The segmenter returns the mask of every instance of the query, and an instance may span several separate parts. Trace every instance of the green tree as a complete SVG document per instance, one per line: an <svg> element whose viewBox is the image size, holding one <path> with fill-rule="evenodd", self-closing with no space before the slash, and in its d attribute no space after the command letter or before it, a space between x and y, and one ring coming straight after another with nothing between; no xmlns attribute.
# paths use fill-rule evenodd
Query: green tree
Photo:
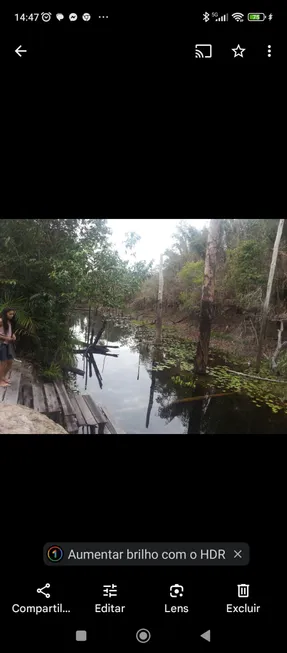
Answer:
<svg viewBox="0 0 287 653"><path fill-rule="evenodd" d="M7 306L7 302L17 309L20 341L16 346L48 376L62 365L73 365L72 350L74 346L74 340L69 327L69 318L76 303L84 299L101 306L123 306L130 300L147 274L150 266L142 262L131 265L121 260L117 252L113 251L108 240L110 233L106 219L101 218L93 219L1 219L0 224L0 235L2 246L0 265L0 304Z"/></svg>
<svg viewBox="0 0 287 653"><path fill-rule="evenodd" d="M196 262L189 262L185 264L178 274L179 280L181 281L183 289L180 294L180 300L184 307L195 312L199 312L204 270L204 261L201 260Z"/></svg>
<svg viewBox="0 0 287 653"><path fill-rule="evenodd" d="M129 249L133 256L135 256L135 252L132 251L141 238L136 232L126 232L125 235L125 242L124 240L125 248L125 252L127 253Z"/></svg>
<svg viewBox="0 0 287 653"><path fill-rule="evenodd" d="M263 287L266 280L266 273L267 267L265 264L267 253L267 244L252 240L243 240L236 248L227 250L226 281L226 285L237 294L255 290L259 287Z"/></svg>

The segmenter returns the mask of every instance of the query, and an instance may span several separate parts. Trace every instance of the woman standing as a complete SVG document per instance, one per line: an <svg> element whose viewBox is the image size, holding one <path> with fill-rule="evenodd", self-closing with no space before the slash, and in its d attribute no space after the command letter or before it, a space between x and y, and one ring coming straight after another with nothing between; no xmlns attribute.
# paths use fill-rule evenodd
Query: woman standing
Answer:
<svg viewBox="0 0 287 653"><path fill-rule="evenodd" d="M6 387L10 385L10 382L7 375L12 365L13 357L10 346L16 339L14 332L15 328L15 311L10 308L4 308L1 314L0 325L0 387Z"/></svg>

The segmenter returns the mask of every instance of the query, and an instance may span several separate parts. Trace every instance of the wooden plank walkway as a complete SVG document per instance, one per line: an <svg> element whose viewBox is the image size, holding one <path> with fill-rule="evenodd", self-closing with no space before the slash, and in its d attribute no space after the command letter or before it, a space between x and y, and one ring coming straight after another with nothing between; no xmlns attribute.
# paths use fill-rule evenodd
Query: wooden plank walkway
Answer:
<svg viewBox="0 0 287 653"><path fill-rule="evenodd" d="M103 412L101 411L100 407L95 404L92 398L88 395L84 395L83 398L85 401L95 420L98 425L98 433L100 434L104 434L104 430L107 423L107 419Z"/></svg>
<svg viewBox="0 0 287 653"><path fill-rule="evenodd" d="M62 381L54 381L56 382L40 384L39 382L31 384L31 392L33 409L46 415L58 423L62 423L65 429L70 433L77 433L81 426L91 434L114 434L123 433L123 431L115 427L107 413L106 409L101 408L94 398L88 394L82 395L68 392ZM4 388L0 388L0 403L28 405L29 399L29 392L27 392L27 381L25 384L25 393L21 392L21 372L13 369L10 375L11 386Z"/></svg>
<svg viewBox="0 0 287 653"><path fill-rule="evenodd" d="M83 396L75 394L74 398L83 417L87 426L95 426L96 424L95 419L84 400Z"/></svg>
<svg viewBox="0 0 287 653"><path fill-rule="evenodd" d="M54 385L57 390L60 400L64 414L64 415L71 416L75 414L73 409L69 398L68 393L63 383L55 380Z"/></svg>
<svg viewBox="0 0 287 653"><path fill-rule="evenodd" d="M16 404L18 403L20 388L21 373L16 369L10 376L11 386L3 387L0 388L0 401L3 401L5 398L5 403L12 404ZM9 374L8 377L9 379Z"/></svg>
<svg viewBox="0 0 287 653"><path fill-rule="evenodd" d="M34 410L39 412L41 413L45 413L46 409L44 393L43 388L44 387L39 384L32 384L32 390L33 406Z"/></svg>
<svg viewBox="0 0 287 653"><path fill-rule="evenodd" d="M76 419L79 426L79 427L86 426L86 421L84 417L76 400L76 396L74 395L75 396L70 396L70 400L75 412Z"/></svg>
<svg viewBox="0 0 287 653"><path fill-rule="evenodd" d="M61 413L61 408L53 383L45 383L43 386L46 402L48 413L49 414Z"/></svg>

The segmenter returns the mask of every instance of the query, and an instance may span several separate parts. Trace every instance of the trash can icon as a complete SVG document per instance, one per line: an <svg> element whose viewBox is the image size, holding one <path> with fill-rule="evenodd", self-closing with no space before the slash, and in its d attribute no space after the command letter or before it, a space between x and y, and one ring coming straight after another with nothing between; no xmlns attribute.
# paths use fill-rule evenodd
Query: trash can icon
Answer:
<svg viewBox="0 0 287 653"><path fill-rule="evenodd" d="M250 585L244 584L239 584L238 586L237 584L238 592L238 597L242 597L247 598L249 597L249 589Z"/></svg>

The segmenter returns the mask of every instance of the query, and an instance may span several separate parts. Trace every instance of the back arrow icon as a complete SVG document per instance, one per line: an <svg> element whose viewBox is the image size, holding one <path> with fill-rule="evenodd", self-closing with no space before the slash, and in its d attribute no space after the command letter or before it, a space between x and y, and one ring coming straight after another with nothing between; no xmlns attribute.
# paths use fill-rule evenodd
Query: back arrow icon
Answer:
<svg viewBox="0 0 287 653"><path fill-rule="evenodd" d="M200 635L200 637L201 637L207 641L210 642L211 640L211 631L209 630Z"/></svg>
<svg viewBox="0 0 287 653"><path fill-rule="evenodd" d="M21 58L22 56L22 54L20 53L27 52L27 50L22 49L21 51L22 46L20 44L20 47L19 45L15 51Z"/></svg>

